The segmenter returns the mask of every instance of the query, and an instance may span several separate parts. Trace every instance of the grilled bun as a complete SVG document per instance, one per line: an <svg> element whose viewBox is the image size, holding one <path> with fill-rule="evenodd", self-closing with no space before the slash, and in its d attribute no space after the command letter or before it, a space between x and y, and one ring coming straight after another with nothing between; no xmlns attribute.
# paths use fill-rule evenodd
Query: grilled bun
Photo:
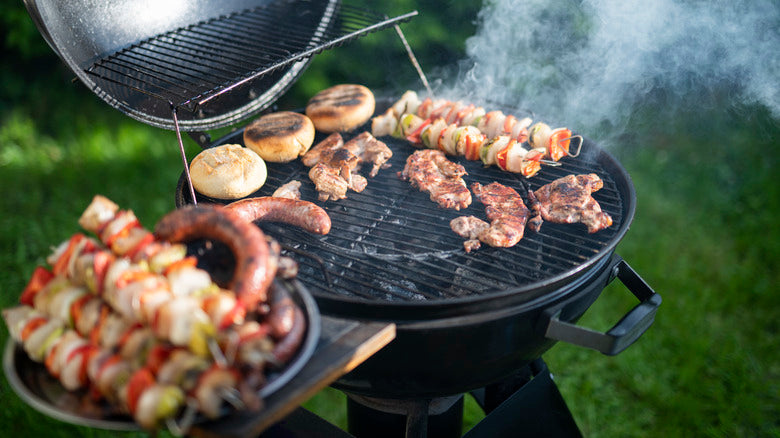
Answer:
<svg viewBox="0 0 780 438"><path fill-rule="evenodd" d="M317 130L325 133L342 132L349 132L362 125L373 115L375 108L375 99L373 93L365 86L353 84L341 84L320 91L310 99L305 109L306 114L312 121Z"/></svg>
<svg viewBox="0 0 780 438"><path fill-rule="evenodd" d="M307 116L296 112L282 111L265 115L255 120L245 128L243 136L245 145L255 152L266 161L275 162L289 162L308 151L314 140L315 128L312 122Z"/></svg>
<svg viewBox="0 0 780 438"><path fill-rule="evenodd" d="M265 163L261 157L251 150L236 144L226 144L204 150L194 157L190 165L190 174L194 189L204 195L221 199L235 199L247 196L259 189L265 183L267 176L267 171Z"/></svg>

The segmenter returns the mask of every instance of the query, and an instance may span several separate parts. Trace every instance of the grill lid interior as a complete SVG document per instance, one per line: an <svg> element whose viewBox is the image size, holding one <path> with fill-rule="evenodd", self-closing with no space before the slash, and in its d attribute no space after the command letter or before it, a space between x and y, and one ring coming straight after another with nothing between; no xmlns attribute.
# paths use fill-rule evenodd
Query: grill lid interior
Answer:
<svg viewBox="0 0 780 438"><path fill-rule="evenodd" d="M177 129L171 110L177 110L178 129L188 131L212 129L231 125L266 108L288 89L302 73L313 55L370 33L410 19L416 11L392 18L335 0L220 0L170 1L148 0L124 0L108 2L97 0L77 0L65 2L53 0L25 0L28 11L45 39L87 87L112 106L145 123L167 129Z"/></svg>

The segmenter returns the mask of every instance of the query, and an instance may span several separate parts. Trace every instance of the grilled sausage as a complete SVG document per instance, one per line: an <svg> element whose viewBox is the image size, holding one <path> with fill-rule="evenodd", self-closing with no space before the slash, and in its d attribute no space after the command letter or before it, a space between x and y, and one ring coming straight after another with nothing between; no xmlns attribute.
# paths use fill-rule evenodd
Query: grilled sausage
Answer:
<svg viewBox="0 0 780 438"><path fill-rule="evenodd" d="M330 217L325 210L315 204L308 201L292 199L271 197L247 198L227 204L226 208L233 211L246 220L250 222L258 221L281 222L297 226L312 233L324 235L330 231L331 225Z"/></svg>
<svg viewBox="0 0 780 438"><path fill-rule="evenodd" d="M269 246L262 231L231 210L216 206L197 205L183 207L163 216L156 226L154 233L157 239L173 242L185 242L201 238L216 240L225 244L233 253L236 264L233 277L228 285L235 293L241 303L250 311L256 309L259 303L266 303L268 296L268 290L276 272L276 258L271 255Z"/></svg>
<svg viewBox="0 0 780 438"><path fill-rule="evenodd" d="M292 324L290 330L286 336L276 343L272 353L278 363L285 363L290 360L297 351L304 337L306 330L306 322L304 314L298 307L294 307L292 315Z"/></svg>
<svg viewBox="0 0 780 438"><path fill-rule="evenodd" d="M268 303L270 308L268 313L266 319L270 327L270 334L274 339L279 340L285 337L293 328L295 304L283 286L275 282L272 284Z"/></svg>

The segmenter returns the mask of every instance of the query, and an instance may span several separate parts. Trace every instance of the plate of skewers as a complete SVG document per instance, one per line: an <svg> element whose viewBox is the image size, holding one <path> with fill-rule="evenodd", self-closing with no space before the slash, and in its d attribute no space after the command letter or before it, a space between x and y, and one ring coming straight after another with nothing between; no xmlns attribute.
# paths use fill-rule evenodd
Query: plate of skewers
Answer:
<svg viewBox="0 0 780 438"><path fill-rule="evenodd" d="M297 279L278 275L278 249L254 225L213 206L194 206L176 210L163 217L152 232L143 228L130 210L121 210L114 203L98 194L78 220L83 230L57 246L47 260L47 265L36 267L16 306L1 310L10 335L3 354L3 369L11 387L25 403L44 414L67 423L110 430L167 429L175 435L185 435L194 424L245 410L262 410L263 399L283 388L311 358L320 335L320 316L314 299Z"/></svg>

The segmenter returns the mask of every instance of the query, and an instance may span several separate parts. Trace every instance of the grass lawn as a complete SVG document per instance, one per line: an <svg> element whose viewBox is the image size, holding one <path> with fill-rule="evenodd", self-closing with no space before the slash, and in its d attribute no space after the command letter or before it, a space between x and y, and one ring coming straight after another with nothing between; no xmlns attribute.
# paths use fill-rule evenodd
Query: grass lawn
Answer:
<svg viewBox="0 0 780 438"><path fill-rule="evenodd" d="M777 178L779 122L761 108L732 106L724 94L709 108L661 117L662 107L649 108L633 122L613 152L627 168L638 190L637 218L617 251L664 299L653 326L631 347L614 358L563 343L555 346L544 356L582 432L588 437L780 437L780 356L777 345L780 316L780 230L780 182ZM71 84L58 64L44 63L39 67L52 70L27 86L22 75L4 72L0 111L0 308L14 305L32 269L43 262L51 247L77 231L77 219L94 194L101 193L133 211L148 228L174 207L173 194L182 167L174 133L145 126L108 107L79 84ZM0 378L0 434L8 436L146 436L141 433L116 434L76 427L47 418L20 402L4 378ZM605 331L636 302L618 282L609 286L579 324ZM305 405L344 426L343 395L328 388ZM467 420L475 422L481 416L469 400ZM187 140L188 156L192 157L198 148ZM5 345L8 331L0 327L0 344Z"/></svg>

